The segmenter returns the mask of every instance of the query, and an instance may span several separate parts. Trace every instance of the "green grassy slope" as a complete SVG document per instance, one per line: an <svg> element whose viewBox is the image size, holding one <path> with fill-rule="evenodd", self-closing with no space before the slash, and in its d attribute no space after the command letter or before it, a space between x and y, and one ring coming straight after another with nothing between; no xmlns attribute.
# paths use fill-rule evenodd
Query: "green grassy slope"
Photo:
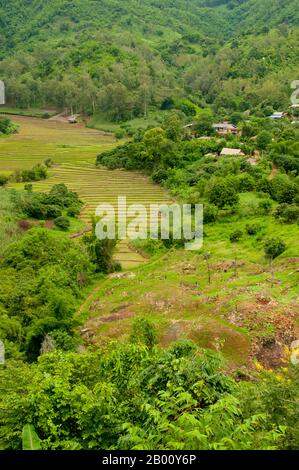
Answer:
<svg viewBox="0 0 299 470"><path fill-rule="evenodd" d="M262 224L263 229L258 236L245 237L237 244L233 244L228 240L232 227L244 230L248 220L233 220L206 226L203 250L199 252L188 252L184 250L161 252L145 265L123 276L111 275L109 279L102 282L83 304L79 313L80 320L85 322L86 332L82 334L85 344L102 345L112 340L125 341L130 333L132 321L139 316L147 317L155 322L159 333L159 343L164 346L175 340L188 338L193 340L202 347L214 349L220 348L231 367L249 366L254 356L269 367L275 366L279 362L284 345L289 345L292 337L298 335L299 329L298 317L296 313L298 306L298 254L299 250L298 229L295 225L282 225L276 222L269 216L251 218L249 222ZM271 269L263 254L264 239L271 236L282 236L288 247L287 251L276 260ZM211 285L209 285L207 267L203 257L204 252L210 252Z"/></svg>

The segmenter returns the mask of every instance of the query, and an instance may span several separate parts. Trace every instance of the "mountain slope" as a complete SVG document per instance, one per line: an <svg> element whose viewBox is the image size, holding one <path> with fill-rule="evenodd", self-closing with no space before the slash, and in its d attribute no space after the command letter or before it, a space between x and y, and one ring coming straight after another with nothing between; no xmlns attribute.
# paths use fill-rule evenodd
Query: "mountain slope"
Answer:
<svg viewBox="0 0 299 470"><path fill-rule="evenodd" d="M171 96L175 98L188 97L201 106L214 103L218 95L227 92L226 88L232 85L234 95L241 95L235 104L222 103L221 108L232 111L255 107L257 103L266 100L259 93L260 83L277 82L279 90L274 99L275 105L285 106L289 95L288 84L297 77L299 15L295 0L288 0L282 4L277 0L167 0L162 3L156 0L127 0L120 2L113 0L53 0L46 2L39 0L13 0L8 3L0 0L0 59L0 76L7 81L8 100L12 105L21 107L53 105L57 108L69 107L76 110L91 113L101 111L113 120L122 120L145 114L149 106L159 107L166 97ZM245 105L238 104L243 98L245 88ZM257 89L249 89L258 80ZM257 94L257 99L250 98Z"/></svg>

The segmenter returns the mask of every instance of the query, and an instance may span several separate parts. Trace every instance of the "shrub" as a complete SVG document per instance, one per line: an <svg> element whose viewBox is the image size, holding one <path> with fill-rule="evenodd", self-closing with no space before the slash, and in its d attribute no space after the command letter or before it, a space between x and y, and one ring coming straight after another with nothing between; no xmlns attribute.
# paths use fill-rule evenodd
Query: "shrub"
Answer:
<svg viewBox="0 0 299 470"><path fill-rule="evenodd" d="M161 104L161 110L168 110L173 109L173 108L175 105L175 103L172 97L168 97L164 99Z"/></svg>
<svg viewBox="0 0 299 470"><path fill-rule="evenodd" d="M261 150L266 150L272 140L272 137L270 133L266 131L263 131L259 134L258 135L256 141L257 147Z"/></svg>
<svg viewBox="0 0 299 470"><path fill-rule="evenodd" d="M240 230L237 230L233 232L230 235L230 241L233 243L237 242L242 238L243 234L244 233Z"/></svg>
<svg viewBox="0 0 299 470"><path fill-rule="evenodd" d="M10 119L6 118L1 118L0 116L0 134L9 135L13 133L17 132L18 127L14 124L12 123Z"/></svg>
<svg viewBox="0 0 299 470"><path fill-rule="evenodd" d="M241 174L238 178L238 188L239 192L249 192L254 190L255 188L255 181L253 177L247 174Z"/></svg>
<svg viewBox="0 0 299 470"><path fill-rule="evenodd" d="M1 175L0 173L0 186L2 186L6 185L9 179L6 175Z"/></svg>
<svg viewBox="0 0 299 470"><path fill-rule="evenodd" d="M28 170L17 170L14 174L14 178L16 182L26 182L37 181L42 180L47 178L47 167L44 165L38 164Z"/></svg>
<svg viewBox="0 0 299 470"><path fill-rule="evenodd" d="M218 209L216 206L212 205L204 205L203 215L203 219L204 223L211 223L217 221Z"/></svg>
<svg viewBox="0 0 299 470"><path fill-rule="evenodd" d="M48 168L51 168L54 163L52 159L50 158L49 158L44 161L44 165Z"/></svg>
<svg viewBox="0 0 299 470"><path fill-rule="evenodd" d="M95 233L92 233L92 235L85 235L83 238L83 242L86 244L89 255L91 261L95 266L96 272L107 273L115 271L119 271L119 267L114 261L113 256L117 241L115 240L105 239L101 240L96 237Z"/></svg>
<svg viewBox="0 0 299 470"><path fill-rule="evenodd" d="M67 212L67 216L70 217L76 217L80 215L80 207L76 206L72 206L68 208Z"/></svg>
<svg viewBox="0 0 299 470"><path fill-rule="evenodd" d="M70 227L70 222L68 218L63 216L61 216L56 218L55 218L54 222L57 228L62 229L60 230L67 231Z"/></svg>
<svg viewBox="0 0 299 470"><path fill-rule="evenodd" d="M65 351L75 351L76 348L78 344L78 340L67 331L61 330L53 330L50 335L53 339L55 343L56 348Z"/></svg>
<svg viewBox="0 0 299 470"><path fill-rule="evenodd" d="M255 235L261 230L261 226L258 224L253 224L251 225L247 224L246 227L246 231L248 235Z"/></svg>
<svg viewBox="0 0 299 470"><path fill-rule="evenodd" d="M264 248L266 258L272 260L276 258L282 254L286 249L286 246L284 242L279 238L272 238L265 241Z"/></svg>
<svg viewBox="0 0 299 470"><path fill-rule="evenodd" d="M62 213L60 208L58 206L54 205L44 205L43 210L44 218L47 219L55 219L60 218Z"/></svg>
<svg viewBox="0 0 299 470"><path fill-rule="evenodd" d="M124 130L119 130L115 132L115 135L116 139L120 140L121 139L125 137L126 133L126 131Z"/></svg>
<svg viewBox="0 0 299 470"><path fill-rule="evenodd" d="M148 349L152 349L157 342L157 335L154 324L146 318L136 318L133 323L131 335L130 340L133 343L141 343L145 344Z"/></svg>
<svg viewBox="0 0 299 470"><path fill-rule="evenodd" d="M286 223L295 223L299 221L299 208L298 206L294 204L290 205L285 203L278 205L277 207L274 214L275 217Z"/></svg>
<svg viewBox="0 0 299 470"><path fill-rule="evenodd" d="M45 209L40 200L36 199L32 199L32 200L27 201L21 206L23 211L30 217L40 220L46 218L45 215Z"/></svg>
<svg viewBox="0 0 299 470"><path fill-rule="evenodd" d="M286 203L291 204L296 196L298 196L299 192L298 186L294 182L289 179L287 175L283 175L279 174L280 175L275 176L271 182L271 198L280 203Z"/></svg>
<svg viewBox="0 0 299 470"><path fill-rule="evenodd" d="M176 108L183 112L185 115L191 117L196 116L197 112L197 108L196 107L192 102L187 99L180 99L176 104Z"/></svg>
<svg viewBox="0 0 299 470"><path fill-rule="evenodd" d="M269 214L270 213L272 209L273 203L271 200L272 199L264 199L260 201L259 202L258 206L261 213L265 215Z"/></svg>
<svg viewBox="0 0 299 470"><path fill-rule="evenodd" d="M209 196L209 202L214 205L221 209L227 207L231 207L235 205L239 202L239 198L237 193L232 183L228 180L224 178L218 178L212 185L209 191L208 198Z"/></svg>
<svg viewBox="0 0 299 470"><path fill-rule="evenodd" d="M33 188L33 185L30 183L26 183L24 186L24 190L30 192L32 192Z"/></svg>
<svg viewBox="0 0 299 470"><path fill-rule="evenodd" d="M152 178L152 179L155 183L160 184L167 180L168 175L168 171L167 170L163 168L159 168L153 173Z"/></svg>

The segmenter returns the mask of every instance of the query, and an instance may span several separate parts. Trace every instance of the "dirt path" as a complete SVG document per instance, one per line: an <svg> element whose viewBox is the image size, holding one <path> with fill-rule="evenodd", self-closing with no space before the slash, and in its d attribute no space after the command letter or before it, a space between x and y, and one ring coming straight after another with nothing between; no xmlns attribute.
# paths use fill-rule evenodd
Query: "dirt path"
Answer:
<svg viewBox="0 0 299 470"><path fill-rule="evenodd" d="M67 123L68 121L67 122L67 117L65 112L66 111L62 112L49 118L49 121L63 122Z"/></svg>
<svg viewBox="0 0 299 470"><path fill-rule="evenodd" d="M90 233L92 231L92 227L88 227L86 228L81 230L81 231L74 233L69 236L70 239L74 239L82 236L86 234L86 233Z"/></svg>
<svg viewBox="0 0 299 470"><path fill-rule="evenodd" d="M77 313L79 315L87 308L90 302L100 289L102 286L102 282L104 281L100 281L101 283L101 284L96 286L92 291L81 305Z"/></svg>

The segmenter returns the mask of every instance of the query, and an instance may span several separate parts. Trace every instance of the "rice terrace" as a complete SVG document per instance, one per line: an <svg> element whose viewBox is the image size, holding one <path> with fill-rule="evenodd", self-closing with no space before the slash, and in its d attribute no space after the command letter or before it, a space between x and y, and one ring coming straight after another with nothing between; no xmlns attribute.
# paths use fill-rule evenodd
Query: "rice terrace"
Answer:
<svg viewBox="0 0 299 470"><path fill-rule="evenodd" d="M95 208L103 202L115 205L119 195L127 197L128 204L139 203L144 204L146 208L152 203L164 203L170 200L166 192L160 187L150 182L149 178L141 174L118 170L113 171L95 166L96 155L117 145L115 137L111 134L88 128L83 124L68 124L66 120L53 118L48 120L37 118L14 116L13 120L19 127L19 132L0 142L0 172L9 174L18 169L29 168L38 163L42 163L50 157L55 163L49 172L49 179L33 183L33 189L37 191L49 191L54 184L65 183L70 190L77 192L84 202L84 206L80 218L84 224L81 229L89 225L91 217L95 215ZM120 241L114 258L121 263L124 268L132 268L145 260L141 255L128 247L127 243ZM12 183L11 187L18 189L23 189L24 183Z"/></svg>

